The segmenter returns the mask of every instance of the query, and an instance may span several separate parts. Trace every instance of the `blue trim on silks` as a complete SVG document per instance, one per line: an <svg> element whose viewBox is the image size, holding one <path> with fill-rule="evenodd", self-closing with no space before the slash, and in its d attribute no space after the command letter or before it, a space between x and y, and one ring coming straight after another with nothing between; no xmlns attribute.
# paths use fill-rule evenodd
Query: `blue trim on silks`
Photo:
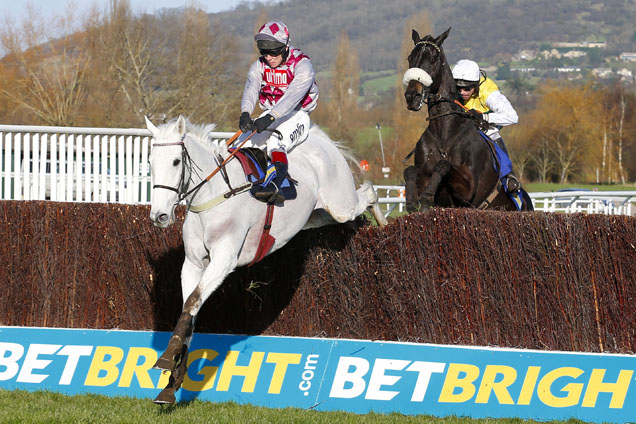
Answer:
<svg viewBox="0 0 636 424"><path fill-rule="evenodd" d="M275 167L273 163L269 163L266 174L263 183L261 183L261 186L264 187L271 183L276 177L276 171Z"/></svg>
<svg viewBox="0 0 636 424"><path fill-rule="evenodd" d="M512 172L512 165L511 161L506 153L491 139L486 134L481 131L478 131L482 137L487 142L491 142L495 149L497 162L499 165L499 170L495 164L494 168L498 173L500 179L502 179L507 175Z"/></svg>
<svg viewBox="0 0 636 424"><path fill-rule="evenodd" d="M249 181L254 183L263 179L265 180L259 185L263 186L263 187L270 183L276 176L276 172L275 165L268 160L268 164L267 171L263 170L258 161L248 150L242 150L246 155L253 163L259 175L249 175ZM280 188L285 188L291 186L289 180L286 178Z"/></svg>
<svg viewBox="0 0 636 424"><path fill-rule="evenodd" d="M505 177L512 172L512 164L510 159L506 153L488 136L479 129L479 133L486 143L491 143L495 150L496 158L493 156L493 167L497 173L505 192L506 192L518 211L520 211L524 203L524 199L519 190L513 193L508 193L507 180Z"/></svg>

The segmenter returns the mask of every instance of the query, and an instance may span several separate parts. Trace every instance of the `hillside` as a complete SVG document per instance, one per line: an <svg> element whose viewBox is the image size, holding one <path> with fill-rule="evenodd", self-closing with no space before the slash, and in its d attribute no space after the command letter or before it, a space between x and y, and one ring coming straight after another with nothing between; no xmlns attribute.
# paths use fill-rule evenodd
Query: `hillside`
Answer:
<svg viewBox="0 0 636 424"><path fill-rule="evenodd" d="M268 3L253 2L240 5L235 10L210 15L212 22L219 23L242 40L244 52L251 52L253 31L260 13L265 10L269 18L279 18L289 25L292 32L292 43L301 48L311 56L317 70L324 70L331 65L340 33L345 30L359 55L361 68L364 72L393 69L397 66L406 18L421 12L428 12L435 36L452 26L452 31L445 44L448 59L452 63L463 57L491 63L509 59L521 49L539 46L544 43L594 41L607 42L607 50L615 54L621 51L636 51L636 34L633 23L636 19L636 0L606 0L602 2L590 0L491 0L476 2L461 0L395 0L388 2L365 0L289 0Z"/></svg>

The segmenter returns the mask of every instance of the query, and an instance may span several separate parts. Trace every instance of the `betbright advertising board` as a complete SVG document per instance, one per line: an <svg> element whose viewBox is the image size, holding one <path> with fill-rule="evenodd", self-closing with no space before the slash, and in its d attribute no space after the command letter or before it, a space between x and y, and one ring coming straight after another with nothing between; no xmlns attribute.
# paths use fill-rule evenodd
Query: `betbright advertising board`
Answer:
<svg viewBox="0 0 636 424"><path fill-rule="evenodd" d="M575 418L595 422L636 422L636 357L627 355L593 354L337 339L195 334L190 348L188 373L177 395L178 402L194 399L216 402L231 402L276 408L291 407L321 410L339 410L363 414L367 412L464 416L476 418L515 417L542 420ZM45 390L69 394L94 393L110 396L128 396L152 400L168 382L168 375L151 368L167 345L171 333L138 331L0 327L0 389Z"/></svg>

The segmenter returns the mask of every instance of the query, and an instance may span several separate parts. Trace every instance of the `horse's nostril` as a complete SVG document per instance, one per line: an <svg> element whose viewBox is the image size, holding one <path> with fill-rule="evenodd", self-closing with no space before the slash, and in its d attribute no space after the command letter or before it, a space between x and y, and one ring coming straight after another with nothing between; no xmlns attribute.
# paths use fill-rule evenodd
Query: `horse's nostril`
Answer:
<svg viewBox="0 0 636 424"><path fill-rule="evenodd" d="M168 214L161 214L157 217L157 221L163 224L167 222L168 222L169 218Z"/></svg>

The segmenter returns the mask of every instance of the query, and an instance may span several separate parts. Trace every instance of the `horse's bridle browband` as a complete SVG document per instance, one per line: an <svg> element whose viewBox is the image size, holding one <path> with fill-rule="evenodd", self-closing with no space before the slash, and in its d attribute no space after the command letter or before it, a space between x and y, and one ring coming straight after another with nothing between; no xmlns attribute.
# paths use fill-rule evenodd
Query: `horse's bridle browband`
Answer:
<svg viewBox="0 0 636 424"><path fill-rule="evenodd" d="M429 45L433 47L438 53L441 59L442 55L442 54L440 46L433 42L428 40L422 40L416 43L414 48L420 45ZM445 65L445 61L441 60L443 66Z"/></svg>
<svg viewBox="0 0 636 424"><path fill-rule="evenodd" d="M431 41L427 40L421 40L415 44L416 47L421 44L427 45L431 45L432 46L441 54L441 48L435 43Z"/></svg>

